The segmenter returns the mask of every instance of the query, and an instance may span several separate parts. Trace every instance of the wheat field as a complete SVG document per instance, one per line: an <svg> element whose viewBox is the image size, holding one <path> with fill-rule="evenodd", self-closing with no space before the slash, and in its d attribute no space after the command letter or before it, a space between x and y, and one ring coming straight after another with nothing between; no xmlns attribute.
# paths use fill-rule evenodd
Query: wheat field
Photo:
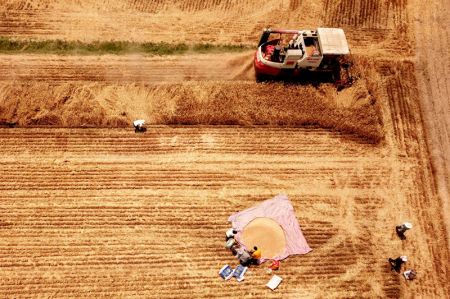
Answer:
<svg viewBox="0 0 450 299"><path fill-rule="evenodd" d="M5 0L0 5L0 36L21 39L50 40L169 42L255 45L264 26L287 28L344 27L352 51L352 73L357 79L354 85L339 92L330 81L317 84L255 83L251 63L253 53L189 54L168 56L128 55L89 56L41 54L1 54L0 63L0 295L6 298L34 297L265 298L449 298L448 153L448 73L448 4L444 1L383 0L295 1L212 0L208 1L95 1ZM228 216L281 193L289 195L304 235L313 252L283 260L278 274L284 280L274 293L264 286L270 278L263 267L251 267L243 282L222 281L217 272L225 264L237 265L237 261L223 248ZM406 267L416 269L419 277L412 282L389 270L387 258L408 255ZM395 235L394 227L407 219L414 226L403 242ZM130 122L144 117L150 124L146 134L135 134ZM18 128L3 128L14 122Z"/></svg>

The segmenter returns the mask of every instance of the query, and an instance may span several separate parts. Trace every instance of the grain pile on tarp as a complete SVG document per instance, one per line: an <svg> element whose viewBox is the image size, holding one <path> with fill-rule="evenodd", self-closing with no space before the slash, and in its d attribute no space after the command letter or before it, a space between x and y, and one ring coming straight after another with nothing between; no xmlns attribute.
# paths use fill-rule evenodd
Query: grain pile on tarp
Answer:
<svg viewBox="0 0 450 299"><path fill-rule="evenodd" d="M236 213L229 217L229 221L232 222L232 227L238 231L235 237L237 241L248 249L252 249L255 245L262 250L262 260L272 259L281 260L295 254L305 254L312 250L307 243L303 235L295 215L293 207L287 196L283 195L278 195L255 206L240 212Z"/></svg>

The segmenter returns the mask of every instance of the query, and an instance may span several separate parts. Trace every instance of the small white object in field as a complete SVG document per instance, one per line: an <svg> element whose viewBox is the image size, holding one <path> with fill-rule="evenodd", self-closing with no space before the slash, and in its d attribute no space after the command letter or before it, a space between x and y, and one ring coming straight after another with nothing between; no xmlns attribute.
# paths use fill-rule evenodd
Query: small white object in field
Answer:
<svg viewBox="0 0 450 299"><path fill-rule="evenodd" d="M412 228L412 224L408 222L406 222L403 224L407 229L411 229Z"/></svg>
<svg viewBox="0 0 450 299"><path fill-rule="evenodd" d="M266 286L272 290L274 290L278 287L282 280L282 278L280 276L276 275L274 275L266 285Z"/></svg>

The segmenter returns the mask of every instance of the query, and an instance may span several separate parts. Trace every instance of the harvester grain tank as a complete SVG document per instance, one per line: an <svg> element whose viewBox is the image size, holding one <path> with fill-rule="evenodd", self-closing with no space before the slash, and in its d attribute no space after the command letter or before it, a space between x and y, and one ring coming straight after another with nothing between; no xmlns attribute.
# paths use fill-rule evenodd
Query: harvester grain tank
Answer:
<svg viewBox="0 0 450 299"><path fill-rule="evenodd" d="M339 28L318 28L314 30L265 29L262 34L254 58L254 67L257 78L266 78L282 76L294 76L299 75L301 70L305 70L321 72L331 72L338 66L340 57L350 54L348 45L344 31Z"/></svg>

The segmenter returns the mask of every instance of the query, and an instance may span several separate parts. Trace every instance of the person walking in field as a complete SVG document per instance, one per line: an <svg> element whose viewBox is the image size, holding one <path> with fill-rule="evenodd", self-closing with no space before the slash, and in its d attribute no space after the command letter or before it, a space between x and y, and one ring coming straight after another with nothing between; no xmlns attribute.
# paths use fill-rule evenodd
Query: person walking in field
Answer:
<svg viewBox="0 0 450 299"><path fill-rule="evenodd" d="M398 273L400 273L401 267L406 261L407 263L407 257L405 256L401 256L395 259L389 258L388 260L391 266L391 271L394 270Z"/></svg>

